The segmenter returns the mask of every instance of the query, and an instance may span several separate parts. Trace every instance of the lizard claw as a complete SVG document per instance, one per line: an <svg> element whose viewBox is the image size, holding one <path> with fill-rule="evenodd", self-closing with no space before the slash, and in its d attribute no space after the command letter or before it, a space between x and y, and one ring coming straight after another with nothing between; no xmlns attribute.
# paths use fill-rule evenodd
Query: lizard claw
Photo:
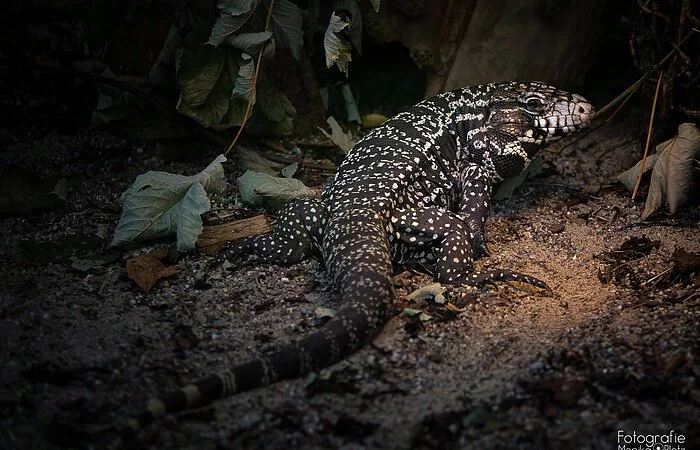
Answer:
<svg viewBox="0 0 700 450"><path fill-rule="evenodd" d="M475 243L473 246L473 257L474 259L478 259L483 257L487 257L491 256L491 253L488 248L484 240L480 240L480 241Z"/></svg>
<svg viewBox="0 0 700 450"><path fill-rule="evenodd" d="M508 270L487 270L483 271L474 271L466 275L460 280L461 284L477 286L478 287L482 287L488 284L494 285L497 282L505 282L512 281L526 283L545 290L551 294L552 292L551 288L544 282L534 277L517 272Z"/></svg>

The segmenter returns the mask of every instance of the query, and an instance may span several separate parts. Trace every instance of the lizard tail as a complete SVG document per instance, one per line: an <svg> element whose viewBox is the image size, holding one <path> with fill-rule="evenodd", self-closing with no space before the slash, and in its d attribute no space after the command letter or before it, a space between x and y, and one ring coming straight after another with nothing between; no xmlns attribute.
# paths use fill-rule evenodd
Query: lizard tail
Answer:
<svg viewBox="0 0 700 450"><path fill-rule="evenodd" d="M384 237L374 236L366 241L376 246L375 238L379 237L380 248L369 248L362 243L354 243L349 265L343 256L336 258L342 262L342 273L338 273L337 280L341 297L345 306L330 320L324 326L293 344L287 345L280 350L201 379L152 401L141 411L129 417L116 427L116 436L109 448L118 448L135 439L140 430L164 415L207 404L217 399L289 379L294 379L328 366L348 356L361 347L379 331L386 321L393 298L393 287L390 258Z"/></svg>

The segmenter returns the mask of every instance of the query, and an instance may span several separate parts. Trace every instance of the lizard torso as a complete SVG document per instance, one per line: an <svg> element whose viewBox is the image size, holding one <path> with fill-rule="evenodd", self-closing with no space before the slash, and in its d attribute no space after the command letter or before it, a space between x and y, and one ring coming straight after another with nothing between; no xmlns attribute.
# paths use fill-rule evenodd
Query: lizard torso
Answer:
<svg viewBox="0 0 700 450"><path fill-rule="evenodd" d="M207 377L153 402L143 411L128 419L120 428L121 438L131 438L141 428L159 416L284 379L294 378L329 365L350 354L374 336L386 322L394 296L392 268L412 261L431 266L437 281L453 284L480 284L486 281L520 280L541 287L547 286L537 279L505 270L478 272L473 270L473 260L487 254L483 230L489 209L492 185L520 173L539 149L548 143L585 126L591 118L593 109L585 99L540 83L507 82L469 87L437 95L397 115L359 141L347 156L321 200L294 200L280 213L275 235L250 238L232 245L233 253L252 252L272 262L289 264L320 254L345 306L321 328L303 339L276 352Z"/></svg>

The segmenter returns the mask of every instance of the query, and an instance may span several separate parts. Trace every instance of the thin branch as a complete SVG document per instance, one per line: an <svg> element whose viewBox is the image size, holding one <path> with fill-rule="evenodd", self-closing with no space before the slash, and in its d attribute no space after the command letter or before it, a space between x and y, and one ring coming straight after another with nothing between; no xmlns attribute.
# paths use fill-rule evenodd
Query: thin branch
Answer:
<svg viewBox="0 0 700 450"><path fill-rule="evenodd" d="M651 111L649 124L647 136L644 153L638 177L631 197L634 202L638 189L640 185L645 166L649 148L651 138L656 107L659 93L664 72L662 70L659 75L658 79Z"/></svg>
<svg viewBox="0 0 700 450"><path fill-rule="evenodd" d="M595 117L599 117L616 105L624 100L635 91L636 91L643 82L661 66L667 62L677 51L676 47L680 48L681 45L695 33L700 31L700 30L693 28L669 53L639 78L636 82L597 112L596 112Z"/></svg>
<svg viewBox="0 0 700 450"><path fill-rule="evenodd" d="M244 118L238 131L234 139L230 144L224 154L227 155L233 148L238 141L251 114L253 103L253 99L255 95L256 91L257 82L263 54L266 44L267 43L263 43L260 48L251 90ZM271 0L266 20L265 31L268 31L272 12L274 8L274 4L275 0Z"/></svg>

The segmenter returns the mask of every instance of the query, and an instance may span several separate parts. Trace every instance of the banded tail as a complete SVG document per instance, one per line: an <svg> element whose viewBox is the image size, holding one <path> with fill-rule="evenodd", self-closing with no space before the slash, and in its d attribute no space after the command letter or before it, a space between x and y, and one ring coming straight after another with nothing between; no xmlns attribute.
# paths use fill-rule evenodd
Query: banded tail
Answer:
<svg viewBox="0 0 700 450"><path fill-rule="evenodd" d="M340 288L340 297L345 305L338 313L321 328L298 341L270 354L233 367L226 371L210 375L151 401L146 408L127 418L116 427L117 438L108 446L114 450L135 439L140 430L165 415L208 404L216 400L284 380L295 379L338 362L353 353L375 336L385 323L394 297L391 264L386 236L375 217L365 220L354 217L350 226L363 227L362 239L357 234L329 233L326 240L333 249L347 249L343 252L334 251L326 263ZM342 230L342 224L336 223Z"/></svg>

